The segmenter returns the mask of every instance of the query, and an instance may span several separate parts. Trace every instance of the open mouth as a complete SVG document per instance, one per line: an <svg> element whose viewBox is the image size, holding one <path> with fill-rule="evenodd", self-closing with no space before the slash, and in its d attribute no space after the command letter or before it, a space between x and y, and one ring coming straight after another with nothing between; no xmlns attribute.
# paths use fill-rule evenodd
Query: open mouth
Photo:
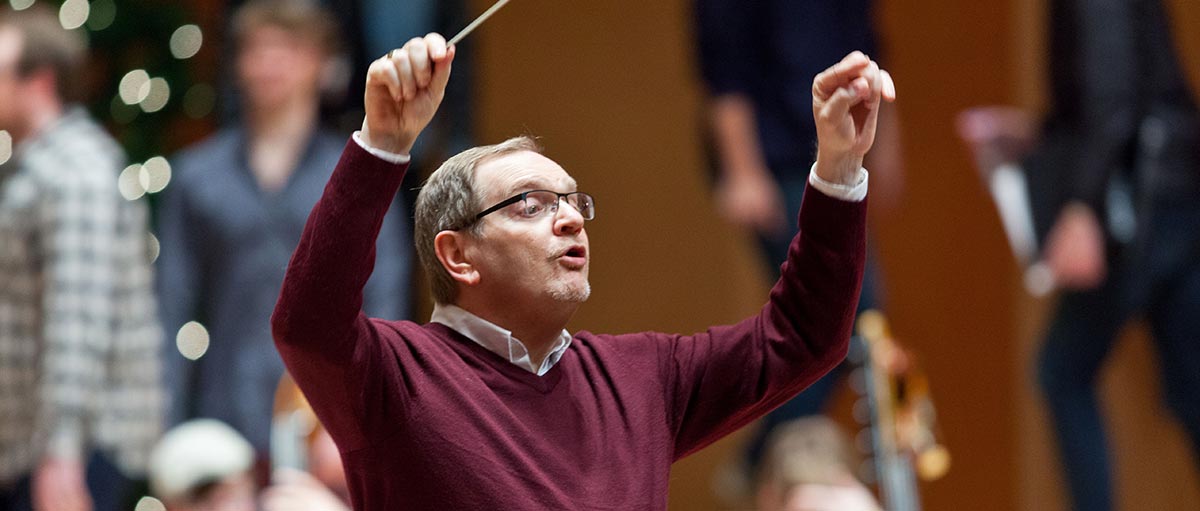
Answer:
<svg viewBox="0 0 1200 511"><path fill-rule="evenodd" d="M576 245L568 248L559 255L557 259L565 266L572 269L579 269L584 267L587 262L587 248L581 245Z"/></svg>

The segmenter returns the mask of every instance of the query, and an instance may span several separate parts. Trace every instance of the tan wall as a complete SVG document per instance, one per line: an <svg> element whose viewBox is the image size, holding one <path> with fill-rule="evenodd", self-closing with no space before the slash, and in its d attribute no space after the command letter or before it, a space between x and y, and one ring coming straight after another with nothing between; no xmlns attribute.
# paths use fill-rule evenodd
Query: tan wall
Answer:
<svg viewBox="0 0 1200 511"><path fill-rule="evenodd" d="M955 460L949 476L924 488L927 510L1060 509L1054 462L1027 367L1045 305L1025 299L991 204L953 130L953 116L963 108L992 102L1039 106L1040 47L1028 38L1037 31L1039 0L984 2L912 1L883 3L879 22L889 50L889 66L897 80L907 153L908 193L898 213L874 221L887 278L891 316L897 333L920 354L933 383L945 436ZM549 153L598 198L599 218L588 227L593 246L593 298L579 313L570 328L614 332L646 329L691 332L714 323L732 321L756 309L765 296L766 283L754 263L749 239L717 220L707 193L699 135L701 97L693 64L689 0L610 0L602 2L515 1L477 33L479 128L485 143L526 132L542 136ZM1177 434L1156 408L1151 372L1135 343L1118 353L1105 395L1114 401L1124 510L1197 508ZM714 466L737 446L723 442L677 465L673 475L672 510L718 509L709 487ZM1194 28L1200 9L1186 6L1190 0L1173 0L1188 12ZM1153 498L1178 499L1148 507L1131 504ZM1136 383L1113 388L1114 379ZM477 12L491 2L475 0Z"/></svg>

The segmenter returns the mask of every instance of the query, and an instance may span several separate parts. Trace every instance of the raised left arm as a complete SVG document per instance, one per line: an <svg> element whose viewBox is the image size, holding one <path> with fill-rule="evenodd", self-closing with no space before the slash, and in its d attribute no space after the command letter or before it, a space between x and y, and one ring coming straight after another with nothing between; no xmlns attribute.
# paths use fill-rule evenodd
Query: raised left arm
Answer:
<svg viewBox="0 0 1200 511"><path fill-rule="evenodd" d="M815 177L826 184L808 188L801 208L798 232L792 242L780 276L760 314L734 325L712 328L708 332L690 337L658 337L672 407L676 458L684 456L745 425L779 405L822 376L845 357L862 280L866 241L866 201L846 200L822 192L822 188L857 192L866 186L862 162L873 141L879 104L895 97L891 78L862 53L855 52L816 77L814 84L814 111L820 139L818 161L814 166Z"/></svg>

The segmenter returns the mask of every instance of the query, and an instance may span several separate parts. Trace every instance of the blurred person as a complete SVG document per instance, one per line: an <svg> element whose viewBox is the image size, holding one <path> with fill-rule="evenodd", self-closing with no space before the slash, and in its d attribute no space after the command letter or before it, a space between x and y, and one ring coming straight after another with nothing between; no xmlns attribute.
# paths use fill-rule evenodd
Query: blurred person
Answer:
<svg viewBox="0 0 1200 511"><path fill-rule="evenodd" d="M262 493L262 511L349 511L348 494L344 498L313 473L291 469L283 469L276 472L273 484ZM344 476L339 472L341 487L345 488Z"/></svg>
<svg viewBox="0 0 1200 511"><path fill-rule="evenodd" d="M781 423L769 434L755 494L758 511L883 511L871 493L854 475L851 468L855 463L849 444L838 425L824 416L810 416Z"/></svg>
<svg viewBox="0 0 1200 511"><path fill-rule="evenodd" d="M318 427L308 445L307 470L303 471L289 468L279 468L274 471L272 485L263 492L262 501L263 511L350 511L350 492L338 449L328 431L322 427Z"/></svg>
<svg viewBox="0 0 1200 511"><path fill-rule="evenodd" d="M194 419L175 426L164 435L151 453L149 472L151 494L163 503L168 511L257 511L257 490L252 471L255 460L255 451L248 441L228 425L214 419Z"/></svg>
<svg viewBox="0 0 1200 511"><path fill-rule="evenodd" d="M817 145L817 126L811 111L813 102L812 77L856 49L874 56L878 50L871 0L770 0L746 3L736 0L695 0L699 65L708 96L707 109L715 170L714 194L719 213L730 222L757 235L761 260L772 276L777 275L779 264L785 260ZM732 494L747 488L759 463L767 437L774 426L795 418L821 413L846 372L840 367L767 416L750 439L737 469L726 474L734 477ZM866 164L875 173L873 205L889 212L897 208L904 183L898 116L887 106L879 114L880 129ZM881 277L869 255L858 311L882 307Z"/></svg>
<svg viewBox="0 0 1200 511"><path fill-rule="evenodd" d="M338 45L337 29L327 11L313 0L258 0L245 3L235 13L232 22L242 112L241 121L175 156L175 177L159 204L159 232L162 245L159 288L166 331L172 405L171 423L194 417L220 418L246 436L264 461L268 457L273 397L284 368L270 338L269 317L277 299L288 257L299 237L306 215L319 196L341 151L341 138L319 127L319 85L329 57ZM411 255L408 246L408 225L397 206L387 217L380 239L376 271L366 289L366 308L375 315L408 317ZM206 354L191 362L174 349L174 333L188 321L199 321L211 336Z"/></svg>
<svg viewBox="0 0 1200 511"><path fill-rule="evenodd" d="M335 495L347 502L349 501L349 489L345 477L343 464L335 443L326 429L322 427L319 430L310 447L308 472Z"/></svg>
<svg viewBox="0 0 1200 511"><path fill-rule="evenodd" d="M276 395L272 436L272 483L262 494L263 511L347 511L349 504L349 490L339 452L328 431L320 424L307 400L291 378L285 373Z"/></svg>
<svg viewBox="0 0 1200 511"><path fill-rule="evenodd" d="M142 201L126 201L117 188L125 157L117 143L77 103L81 98L81 68L88 55L83 33L64 30L55 12L39 5L19 12L0 7L0 126L13 140L12 158L0 165L0 382L0 510L113 511L124 505L133 480L141 477L151 445L161 432L163 397L159 345L160 331L155 309L146 204Z"/></svg>
<svg viewBox="0 0 1200 511"><path fill-rule="evenodd" d="M1056 0L1050 3L1050 105L1039 142L1021 162L1038 246L1037 253L1061 293L1038 359L1038 379L1050 410L1074 510L1112 510L1112 467L1096 388L1098 374L1124 325L1139 315L1145 318L1158 352L1165 401L1190 439L1196 461L1200 465L1200 314L1200 179L1200 110L1181 70L1164 5L1158 0ZM1022 117L1004 109L980 109L965 114L961 128L985 168L1021 152Z"/></svg>
<svg viewBox="0 0 1200 511"><path fill-rule="evenodd" d="M291 373L340 449L355 509L666 509L670 464L728 434L801 391L844 358L861 280L865 246L867 175L861 160L873 142L880 102L895 97L891 78L862 53L852 53L816 77L813 107L821 137L800 224L778 282L760 313L739 323L688 336L646 332L616 336L567 332L564 325L590 293L588 270L590 252L584 222L595 217L595 203L557 163L542 155L534 140L524 137L469 150L450 159L425 182L416 205L416 245L437 303L430 323L370 319L360 308L363 285L370 276L380 224L404 175L412 146L442 102L455 53L437 33L412 40L373 63L367 76L363 129L352 137L293 255L271 324L276 343Z"/></svg>

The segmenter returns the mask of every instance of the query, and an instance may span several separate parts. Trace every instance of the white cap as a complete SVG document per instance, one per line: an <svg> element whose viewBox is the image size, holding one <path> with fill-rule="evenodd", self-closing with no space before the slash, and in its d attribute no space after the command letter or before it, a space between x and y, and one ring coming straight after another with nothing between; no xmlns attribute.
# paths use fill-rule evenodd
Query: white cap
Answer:
<svg viewBox="0 0 1200 511"><path fill-rule="evenodd" d="M151 452L148 470L152 493L163 500L177 500L184 498L200 484L220 480L249 471L254 461L254 450L247 440L231 427L215 419L196 419L181 424L168 431Z"/></svg>

